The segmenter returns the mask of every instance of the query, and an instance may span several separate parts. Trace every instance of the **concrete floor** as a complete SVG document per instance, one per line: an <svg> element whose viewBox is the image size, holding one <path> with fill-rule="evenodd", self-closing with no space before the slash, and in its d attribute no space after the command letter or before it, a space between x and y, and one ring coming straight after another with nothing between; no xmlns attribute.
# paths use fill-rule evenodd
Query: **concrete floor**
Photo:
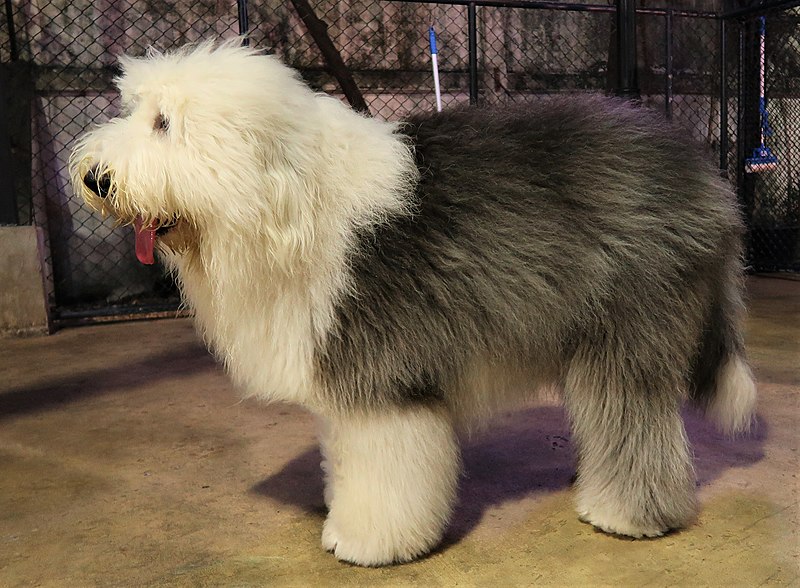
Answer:
<svg viewBox="0 0 800 588"><path fill-rule="evenodd" d="M442 547L423 561L391 568L364 569L342 564L320 549L319 536L324 515L320 471L312 418L296 408L241 402L226 378L198 342L187 319L96 326L64 330L49 337L0 341L0 586L121 586L410 585L414 586L559 585L800 585L799 455L800 433L800 281L756 277L750 280L749 349L760 384L759 428L751 438L727 441L689 412L686 423L695 451L702 511L696 525L658 540L632 541L604 535L578 521L572 507L573 451L561 408L546 404L503 415L488 432L464 443L466 471L455 519Z"/></svg>

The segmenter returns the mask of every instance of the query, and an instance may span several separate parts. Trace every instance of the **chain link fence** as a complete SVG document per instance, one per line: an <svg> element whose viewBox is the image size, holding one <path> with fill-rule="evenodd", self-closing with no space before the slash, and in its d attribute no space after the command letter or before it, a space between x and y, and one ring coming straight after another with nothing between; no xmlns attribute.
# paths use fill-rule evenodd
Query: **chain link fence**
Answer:
<svg viewBox="0 0 800 588"><path fill-rule="evenodd" d="M741 150L738 160L740 166L738 182L750 227L749 254L751 265L762 270L800 270L800 7L767 14L763 29L759 18L751 18L742 22L739 29L743 46L744 71L755 72L745 76L741 86L741 101L747 106L743 109ZM764 99L762 104L759 73L764 73ZM763 61L761 57L761 37L763 33Z"/></svg>
<svg viewBox="0 0 800 588"><path fill-rule="evenodd" d="M324 30L374 117L395 120L415 111L435 109L427 30L436 27L443 106L532 101L560 92L613 92L616 77L615 10L611 0L574 4L494 0L417 2L397 0L322 0L262 1L203 0L39 1L5 0L5 18L0 21L0 61L8 90L9 130L19 222L41 226L47 238L50 303L59 318L178 308L176 287L160 268L140 265L134 257L131 228L119 228L93 214L73 195L65 169L72 142L87 129L116 115L120 104L112 83L119 54L141 55L150 46L163 50L210 37L231 38L247 23L250 44L275 54L300 71L312 87L343 97L338 76L299 11L304 6L327 26ZM758 143L761 122L755 79L759 76L757 13L724 20L711 13L665 8L649 8L641 1L637 13L638 76L643 105L660 110L716 152L721 168L736 184L751 226L750 261L756 270L799 270L800 195L798 172L800 128L800 44L797 8L767 13L765 78L772 135L766 139L777 155L777 166L763 173L745 173L743 161Z"/></svg>

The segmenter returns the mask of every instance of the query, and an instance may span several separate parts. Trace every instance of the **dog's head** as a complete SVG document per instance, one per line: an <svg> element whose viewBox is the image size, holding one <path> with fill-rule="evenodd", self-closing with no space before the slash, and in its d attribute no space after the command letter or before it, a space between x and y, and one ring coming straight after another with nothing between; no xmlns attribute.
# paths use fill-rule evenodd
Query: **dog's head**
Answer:
<svg viewBox="0 0 800 588"><path fill-rule="evenodd" d="M121 58L122 75L115 81L121 93L122 114L89 132L77 142L70 159L70 175L76 191L94 209L114 216L120 224L136 224L138 258L145 263L152 263L154 244L160 243L166 251L179 254L211 231L222 232L222 227L257 230L278 241L292 242L295 224L303 215L304 174L312 168L313 145L298 143L298 138L313 138L313 132L297 132L296 126L313 126L315 97L294 72L275 59L239 45L238 40L217 45L206 43L165 54L150 50L145 58Z"/></svg>

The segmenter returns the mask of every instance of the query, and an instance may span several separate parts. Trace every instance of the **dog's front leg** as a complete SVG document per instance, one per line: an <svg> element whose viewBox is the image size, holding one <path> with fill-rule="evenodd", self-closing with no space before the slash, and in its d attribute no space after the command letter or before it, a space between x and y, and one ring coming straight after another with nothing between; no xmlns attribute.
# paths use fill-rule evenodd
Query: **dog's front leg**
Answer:
<svg viewBox="0 0 800 588"><path fill-rule="evenodd" d="M326 483L325 497L329 512L322 534L322 545L339 559L366 566L376 566L411 560L428 552L440 541L454 504L460 467L459 450L450 417L442 407L421 404L330 418L324 427L321 437Z"/></svg>

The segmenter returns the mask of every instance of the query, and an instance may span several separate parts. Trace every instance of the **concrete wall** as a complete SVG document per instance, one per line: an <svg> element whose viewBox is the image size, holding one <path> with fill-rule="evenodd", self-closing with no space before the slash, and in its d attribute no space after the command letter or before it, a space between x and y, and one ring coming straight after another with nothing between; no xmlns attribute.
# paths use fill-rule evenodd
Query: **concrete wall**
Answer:
<svg viewBox="0 0 800 588"><path fill-rule="evenodd" d="M48 334L50 330L43 275L43 235L41 229L31 226L0 226L0 337Z"/></svg>

